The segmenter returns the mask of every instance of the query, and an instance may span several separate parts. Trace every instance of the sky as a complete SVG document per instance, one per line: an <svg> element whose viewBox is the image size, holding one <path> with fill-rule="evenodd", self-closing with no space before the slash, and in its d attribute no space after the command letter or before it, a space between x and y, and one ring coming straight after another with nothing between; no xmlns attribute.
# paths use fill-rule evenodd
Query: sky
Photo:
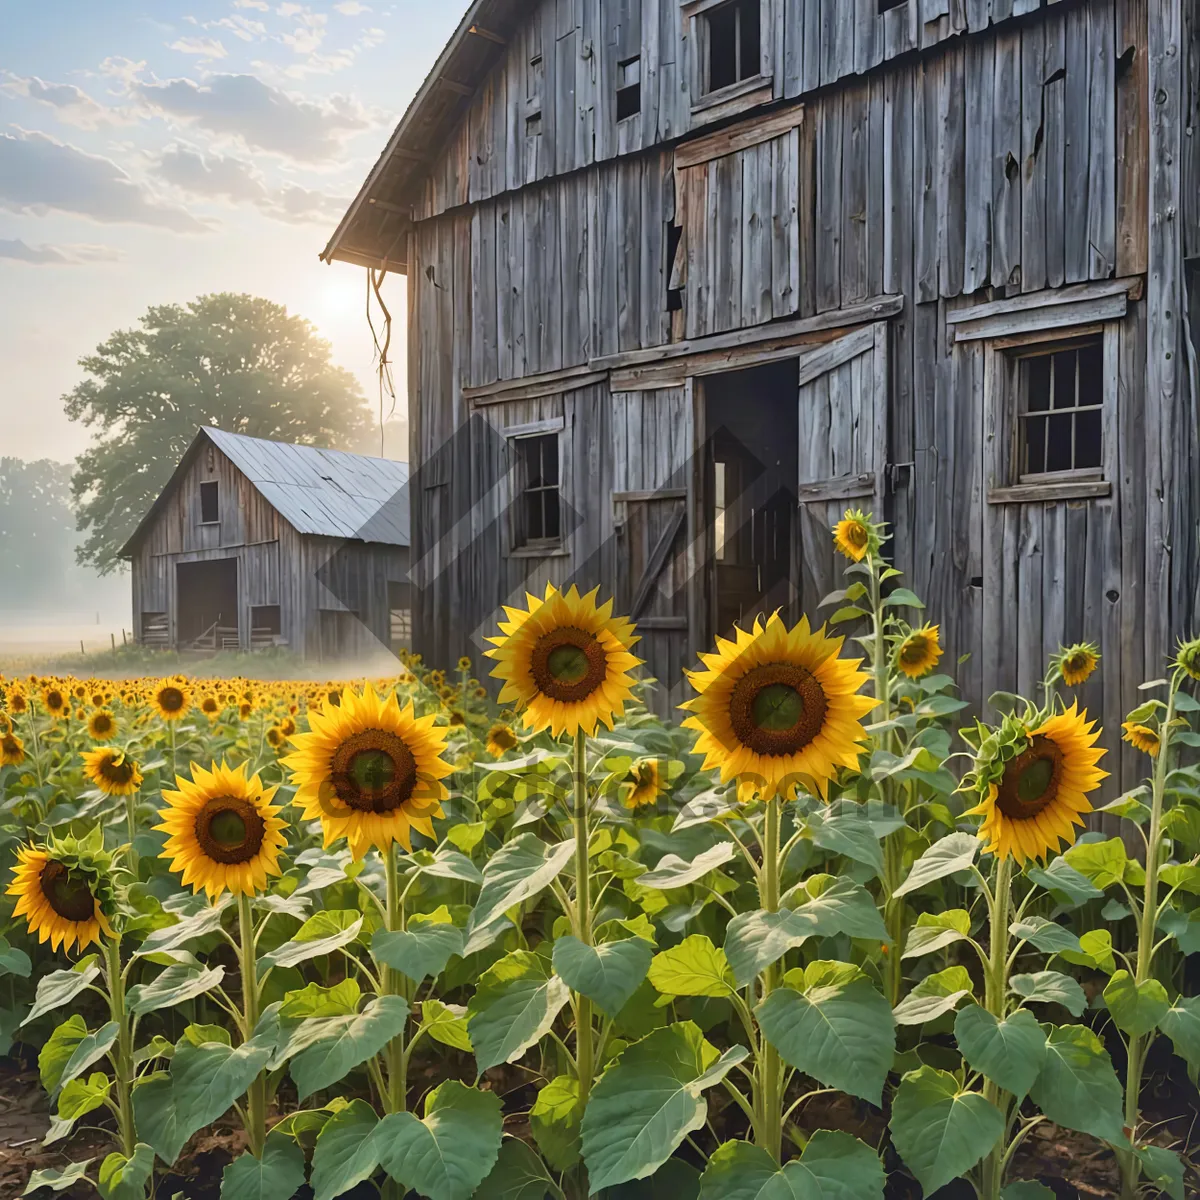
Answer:
<svg viewBox="0 0 1200 1200"><path fill-rule="evenodd" d="M245 291L268 298L309 319L332 344L334 359L361 378L365 395L377 404L372 341L365 317L365 270L317 261L324 246L466 7L466 0L102 0L0 0L0 455L68 461L87 446L89 431L66 420L60 398L85 377L77 362L116 329L132 327L151 304L183 302L214 291ZM392 280L384 291L398 331L404 330L403 280ZM396 381L403 405L403 334L393 341Z"/></svg>

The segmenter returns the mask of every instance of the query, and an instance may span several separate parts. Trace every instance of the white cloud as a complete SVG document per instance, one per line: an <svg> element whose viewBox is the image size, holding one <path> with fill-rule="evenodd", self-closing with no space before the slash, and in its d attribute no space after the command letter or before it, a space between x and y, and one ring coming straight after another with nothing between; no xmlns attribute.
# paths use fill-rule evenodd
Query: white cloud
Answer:
<svg viewBox="0 0 1200 1200"><path fill-rule="evenodd" d="M248 10L255 10L265 12L270 12L270 7L266 0L233 0L233 5L235 9Z"/></svg>
<svg viewBox="0 0 1200 1200"><path fill-rule="evenodd" d="M287 18L295 15L304 11L303 5L294 3L286 2L280 4L275 10L278 15Z"/></svg>
<svg viewBox="0 0 1200 1200"><path fill-rule="evenodd" d="M319 100L294 96L250 74L217 74L206 79L203 85L186 78L135 84L131 93L153 112L173 122L194 125L211 134L235 138L249 147L301 161L320 162L338 158L346 138L372 126L375 120L359 102L342 94Z"/></svg>
<svg viewBox="0 0 1200 1200"><path fill-rule="evenodd" d="M0 239L0 259L12 260L36 266L47 265L81 265L100 262L114 262L122 257L119 252L109 247L87 244L67 244L56 246L48 244L31 245L20 239Z"/></svg>
<svg viewBox="0 0 1200 1200"><path fill-rule="evenodd" d="M7 78L0 90L29 99L54 110L58 119L64 123L85 130L94 130L107 126L128 125L137 120L126 112L100 104L80 88L71 84L50 83L36 76L22 77L9 72L2 72Z"/></svg>
<svg viewBox="0 0 1200 1200"><path fill-rule="evenodd" d="M334 10L345 16L355 16L372 11L369 7L359 2L359 0L341 0L341 2L334 5Z"/></svg>
<svg viewBox="0 0 1200 1200"><path fill-rule="evenodd" d="M213 61L227 56L227 51L218 39L199 37L186 37L169 44L167 48L188 55L198 56L202 61Z"/></svg>
<svg viewBox="0 0 1200 1200"><path fill-rule="evenodd" d="M99 68L99 74L116 80L122 86L122 90L127 90L136 82L146 67L145 60L135 62L122 56L109 56L102 61Z"/></svg>
<svg viewBox="0 0 1200 1200"><path fill-rule="evenodd" d="M0 133L0 207L14 212L44 215L52 211L78 215L100 223L122 223L160 227L180 233L206 232L210 227L179 206L166 203L109 159L91 154L42 133L18 130L16 134Z"/></svg>
<svg viewBox="0 0 1200 1200"><path fill-rule="evenodd" d="M215 21L205 23L204 28L209 29L219 28L227 31L241 40L251 42L266 36L266 26L261 22L236 15L224 17Z"/></svg>
<svg viewBox="0 0 1200 1200"><path fill-rule="evenodd" d="M346 206L346 200L290 182L273 189L253 163L235 156L212 153L203 154L191 146L177 144L164 150L152 168L158 178L191 197L209 200L218 200L234 205L252 205L267 216L293 224L327 223L339 219Z"/></svg>

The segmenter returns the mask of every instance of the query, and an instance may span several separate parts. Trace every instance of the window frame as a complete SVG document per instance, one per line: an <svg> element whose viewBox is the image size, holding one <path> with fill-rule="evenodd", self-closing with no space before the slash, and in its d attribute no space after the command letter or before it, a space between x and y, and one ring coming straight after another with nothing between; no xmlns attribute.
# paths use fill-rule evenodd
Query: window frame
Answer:
<svg viewBox="0 0 1200 1200"><path fill-rule="evenodd" d="M197 524L201 526L217 526L221 525L220 480L204 480L199 483L198 494L198 519ZM212 488L215 501L216 517L210 520L205 519L205 488Z"/></svg>
<svg viewBox="0 0 1200 1200"><path fill-rule="evenodd" d="M710 62L709 49L709 17L712 11L738 2L738 0L684 0L680 11L689 24L687 40L692 48L690 55L691 110L695 124L722 119L769 102L773 99L774 25L771 0L758 0L760 13L759 37L760 65L758 73L717 89L709 90L707 86Z"/></svg>
<svg viewBox="0 0 1200 1200"><path fill-rule="evenodd" d="M1050 502L1058 500L1102 499L1111 495L1118 474L1116 429L1119 380L1119 323L1115 320L1084 325L1066 326L989 339L985 343L984 389L985 393L985 477L988 482L988 504ZM1051 354L1073 348L1098 336L1101 344L1101 465L1032 475L1021 473L1022 410L1025 402L1022 363L1037 354Z"/></svg>
<svg viewBox="0 0 1200 1200"><path fill-rule="evenodd" d="M517 426L506 427L502 431L509 445L511 468L510 474L511 488L507 519L508 529L508 558L541 558L567 555L566 532L563 526L564 508L564 418L558 417ZM516 443L555 436L558 472L553 490L557 493L559 509L559 534L557 538L523 539L519 507L528 491L523 453Z"/></svg>

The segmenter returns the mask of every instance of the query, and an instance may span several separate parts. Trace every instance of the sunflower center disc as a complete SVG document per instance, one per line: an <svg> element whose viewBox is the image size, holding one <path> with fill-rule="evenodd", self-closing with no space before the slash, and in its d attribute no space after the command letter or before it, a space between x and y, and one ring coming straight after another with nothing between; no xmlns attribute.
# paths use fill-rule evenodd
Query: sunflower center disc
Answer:
<svg viewBox="0 0 1200 1200"><path fill-rule="evenodd" d="M160 691L158 699L163 709L169 712L174 712L182 708L184 699L181 691L173 687L167 687Z"/></svg>
<svg viewBox="0 0 1200 1200"><path fill-rule="evenodd" d="M1028 749L1008 764L999 787L996 803L1002 813L1013 819L1031 819L1053 802L1058 792L1063 763L1062 752L1054 741L1042 735L1037 735Z"/></svg>
<svg viewBox="0 0 1200 1200"><path fill-rule="evenodd" d="M103 760L100 767L100 773L111 783L119 785L126 785L132 780L134 772L133 762L123 755L114 755Z"/></svg>
<svg viewBox="0 0 1200 1200"><path fill-rule="evenodd" d="M210 798L196 815L194 829L197 840L207 857L222 864L233 865L248 862L259 853L265 833L265 821L255 806L241 797L220 796Z"/></svg>
<svg viewBox="0 0 1200 1200"><path fill-rule="evenodd" d="M74 874L62 863L50 860L43 869L40 878L40 883L43 894L55 913L63 919L75 922L83 922L93 919L95 912L94 900L86 879L80 875Z"/></svg>
<svg viewBox="0 0 1200 1200"><path fill-rule="evenodd" d="M795 664L777 663L753 668L736 683L730 699L730 718L734 733L742 744L757 753L772 756L782 756L796 753L813 741L823 728L827 707L825 694L817 678L805 668Z"/></svg>
<svg viewBox="0 0 1200 1200"><path fill-rule="evenodd" d="M586 699L603 684L607 671L607 656L603 647L593 634L574 627L562 627L543 635L534 646L531 663L531 674L540 691L550 699L574 704Z"/></svg>
<svg viewBox="0 0 1200 1200"><path fill-rule="evenodd" d="M902 646L900 657L903 662L910 665L915 665L923 662L927 653L926 640L922 637L913 636Z"/></svg>
<svg viewBox="0 0 1200 1200"><path fill-rule="evenodd" d="M351 807L362 812L385 813L399 808L411 798L417 782L417 767L412 752L402 739L392 732L369 728L354 734L339 745L333 757L331 779L338 798Z"/></svg>

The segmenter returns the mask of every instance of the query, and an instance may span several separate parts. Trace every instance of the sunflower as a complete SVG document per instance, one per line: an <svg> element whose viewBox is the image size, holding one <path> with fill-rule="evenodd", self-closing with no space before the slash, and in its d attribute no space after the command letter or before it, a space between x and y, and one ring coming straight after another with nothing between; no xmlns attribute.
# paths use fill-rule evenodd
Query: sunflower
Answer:
<svg viewBox="0 0 1200 1200"><path fill-rule="evenodd" d="M285 739L282 730L277 726L272 726L267 731L265 737L268 744L273 748L278 749L284 745Z"/></svg>
<svg viewBox="0 0 1200 1200"><path fill-rule="evenodd" d="M7 690L5 696L6 709L13 715L22 715L28 711L29 704L27 694L19 685L13 684Z"/></svg>
<svg viewBox="0 0 1200 1200"><path fill-rule="evenodd" d="M494 647L484 652L498 662L491 675L504 681L499 697L501 704L516 702L523 710L524 724L536 733L548 728L554 736L593 732L599 720L610 729L632 695L633 677L628 673L642 662L629 651L637 639L632 622L612 615L612 601L596 606L597 589L582 597L574 585L564 594L548 583L543 599L527 593L528 609L504 607L508 621L500 623L501 636L489 638Z"/></svg>
<svg viewBox="0 0 1200 1200"><path fill-rule="evenodd" d="M88 733L94 741L110 741L117 733L117 723L112 713L104 708L93 713L87 723Z"/></svg>
<svg viewBox="0 0 1200 1200"><path fill-rule="evenodd" d="M125 752L112 747L103 747L83 753L84 771L88 778L105 794L111 796L124 796L136 793L144 780L138 763Z"/></svg>
<svg viewBox="0 0 1200 1200"><path fill-rule="evenodd" d="M1065 684L1073 688L1080 686L1093 674L1100 662L1099 648L1094 643L1077 643L1060 651L1053 661L1053 665L1057 667Z"/></svg>
<svg viewBox="0 0 1200 1200"><path fill-rule="evenodd" d="M1176 665L1183 670L1192 680L1200 680L1200 638L1189 641L1181 641L1178 648L1176 659Z"/></svg>
<svg viewBox="0 0 1200 1200"><path fill-rule="evenodd" d="M151 704L163 721L170 722L181 719L186 713L191 703L191 695L184 681L177 678L165 681L153 691Z"/></svg>
<svg viewBox="0 0 1200 1200"><path fill-rule="evenodd" d="M667 791L667 773L662 769L657 759L640 759L631 765L627 780L619 785L619 794L622 804L627 808L633 810L656 805L659 797Z"/></svg>
<svg viewBox="0 0 1200 1200"><path fill-rule="evenodd" d="M1161 742L1159 731L1147 725L1132 721L1125 721L1122 726L1124 731L1123 740L1138 749L1153 757L1158 754Z"/></svg>
<svg viewBox="0 0 1200 1200"><path fill-rule="evenodd" d="M922 678L935 668L943 653L939 640L939 625L926 624L920 628L912 630L899 645L896 654L896 664L899 670L910 679L914 680Z"/></svg>
<svg viewBox="0 0 1200 1200"><path fill-rule="evenodd" d="M745 802L758 793L766 800L778 793L788 798L801 780L825 799L828 783L840 767L857 768L859 754L867 738L860 719L877 704L874 698L857 694L869 676L858 669L861 661L838 658L844 639L812 631L806 618L789 631L776 612L764 624L758 619L750 632L735 628L735 641L717 638L717 653L701 654L704 670L687 672L698 695L681 706L693 713L682 724L699 732L695 752L705 754L704 769L720 768L722 783L737 777L739 799Z"/></svg>
<svg viewBox="0 0 1200 1200"><path fill-rule="evenodd" d="M1016 752L1008 758L994 757L976 765L976 787L982 789L982 801L966 813L984 817L978 833L986 852L1014 859L1020 867L1028 860L1041 860L1075 839L1074 827L1083 825L1082 815L1093 810L1086 793L1095 790L1108 774L1097 765L1105 750L1094 747L1101 733L1074 704L1063 712L1045 717L1040 722L1009 716L998 734L990 740L992 744Z"/></svg>
<svg viewBox="0 0 1200 1200"><path fill-rule="evenodd" d="M280 721L279 726L280 731L285 738L289 738L295 733L297 728L295 720L290 716L286 716Z"/></svg>
<svg viewBox="0 0 1200 1200"><path fill-rule="evenodd" d="M860 562L871 552L877 552L879 548L879 537L869 517L860 510L851 510L847 509L842 520L836 523L833 529L834 548L855 563Z"/></svg>
<svg viewBox="0 0 1200 1200"><path fill-rule="evenodd" d="M154 829L169 834L160 857L170 860L168 869L181 873L181 883L216 899L223 891L251 895L268 887L268 876L280 876L279 855L286 845L286 822L279 817L280 808L272 804L277 788L265 789L258 774L247 777L245 763L234 770L223 762L208 771L192 763L190 780L177 776L178 791L163 791L167 807L158 812L163 822Z"/></svg>
<svg viewBox="0 0 1200 1200"><path fill-rule="evenodd" d="M216 721L222 710L222 705L220 700L214 694L207 694L200 699L199 707L200 711L212 722Z"/></svg>
<svg viewBox="0 0 1200 1200"><path fill-rule="evenodd" d="M519 744L518 739L510 727L502 722L498 722L492 726L487 735L486 744L489 753L495 758L500 758Z"/></svg>
<svg viewBox="0 0 1200 1200"><path fill-rule="evenodd" d="M61 719L70 715L70 698L62 689L54 684L43 689L41 695L43 705L49 715L56 719Z"/></svg>
<svg viewBox="0 0 1200 1200"><path fill-rule="evenodd" d="M40 943L50 942L52 951L57 951L60 945L68 952L77 946L81 952L94 942L100 944L102 934L113 937L113 931L101 905L101 895L105 890L101 876L82 861L80 856L51 845L45 848L25 847L18 849L13 881L7 889L7 894L18 897L13 916L24 916L30 933L36 934Z"/></svg>
<svg viewBox="0 0 1200 1200"><path fill-rule="evenodd" d="M446 745L446 730L435 727L435 716L417 717L411 700L402 710L393 691L383 700L369 684L361 694L347 688L341 695L341 705L309 714L310 731L291 738L296 750L281 761L293 771L292 782L298 787L294 801L301 809L305 820L320 819L326 847L345 836L355 860L361 859L371 845L387 853L395 840L410 850L412 828L433 840L432 818L444 815L439 802L450 795L442 781L454 768L441 757Z"/></svg>
<svg viewBox="0 0 1200 1200"><path fill-rule="evenodd" d="M0 766L19 766L25 761L24 743L11 731L0 736Z"/></svg>
<svg viewBox="0 0 1200 1200"><path fill-rule="evenodd" d="M472 662L470 658L464 655L459 658L457 665L459 672L468 672L471 670Z"/></svg>

